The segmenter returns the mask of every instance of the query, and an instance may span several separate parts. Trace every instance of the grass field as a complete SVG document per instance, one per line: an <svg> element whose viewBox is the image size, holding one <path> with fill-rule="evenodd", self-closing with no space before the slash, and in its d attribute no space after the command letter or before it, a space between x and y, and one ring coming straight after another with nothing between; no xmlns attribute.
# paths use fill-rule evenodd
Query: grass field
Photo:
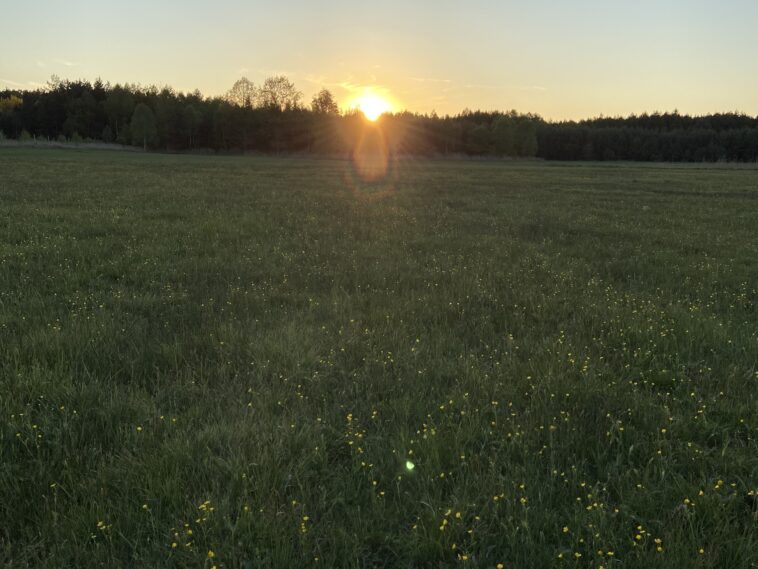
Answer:
<svg viewBox="0 0 758 569"><path fill-rule="evenodd" d="M758 173L755 169L511 162L400 162L383 182L363 184L344 161L143 155L120 153L5 149L0 154L0 559L7 567L469 567L745 568L758 566Z"/></svg>

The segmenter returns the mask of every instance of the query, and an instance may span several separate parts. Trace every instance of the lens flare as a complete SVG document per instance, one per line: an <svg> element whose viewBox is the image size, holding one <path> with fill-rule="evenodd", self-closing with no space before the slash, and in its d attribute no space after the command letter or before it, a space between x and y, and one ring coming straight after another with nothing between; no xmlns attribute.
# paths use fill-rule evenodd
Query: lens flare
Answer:
<svg viewBox="0 0 758 569"><path fill-rule="evenodd" d="M352 157L357 173L364 181L375 182L382 179L387 175L389 164L389 148L382 128L378 125L367 125L362 128L359 139L353 151Z"/></svg>
<svg viewBox="0 0 758 569"><path fill-rule="evenodd" d="M384 120L373 122L358 119L353 125L354 130L345 131L347 136L346 141L352 148L349 158L345 163L346 167L344 177L345 187L350 190L357 199L366 202L374 202L388 198L396 192L399 175L395 157L388 133L389 123Z"/></svg>

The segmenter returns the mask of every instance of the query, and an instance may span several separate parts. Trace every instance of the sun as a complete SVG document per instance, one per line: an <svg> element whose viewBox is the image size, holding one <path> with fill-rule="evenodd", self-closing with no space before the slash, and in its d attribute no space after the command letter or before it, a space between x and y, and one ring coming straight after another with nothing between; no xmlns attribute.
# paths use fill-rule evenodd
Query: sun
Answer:
<svg viewBox="0 0 758 569"><path fill-rule="evenodd" d="M376 121L381 115L390 111L392 107L388 101L373 93L367 93L356 99L354 106L362 112L366 119L372 122Z"/></svg>

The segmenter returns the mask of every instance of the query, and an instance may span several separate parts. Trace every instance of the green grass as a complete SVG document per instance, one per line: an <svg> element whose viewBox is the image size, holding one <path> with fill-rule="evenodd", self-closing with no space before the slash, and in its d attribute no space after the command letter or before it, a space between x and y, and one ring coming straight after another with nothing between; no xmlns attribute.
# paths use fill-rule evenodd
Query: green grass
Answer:
<svg viewBox="0 0 758 569"><path fill-rule="evenodd" d="M743 568L758 566L757 498L758 484L758 172L748 169L661 166L471 162L400 162L385 182L363 185L341 161L168 156L10 149L0 152L0 559L8 567L470 567Z"/></svg>

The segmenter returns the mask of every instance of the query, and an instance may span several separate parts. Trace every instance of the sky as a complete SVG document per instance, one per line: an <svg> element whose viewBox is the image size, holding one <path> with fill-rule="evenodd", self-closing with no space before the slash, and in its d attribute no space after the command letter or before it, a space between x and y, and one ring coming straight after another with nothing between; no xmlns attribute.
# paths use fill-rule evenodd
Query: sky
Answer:
<svg viewBox="0 0 758 569"><path fill-rule="evenodd" d="M331 0L171 0L44 0L3 2L0 41L0 90L42 87L53 74L62 78L167 85L182 91L198 89L206 96L222 95L243 75L259 85L268 76L285 73L304 94L307 101L323 86L333 92L343 109L367 91L388 98L394 110L455 114L465 109L511 110L536 113L551 121L672 110L693 114L738 111L758 116L758 1L754 0L384 0L375 2Z"/></svg>

